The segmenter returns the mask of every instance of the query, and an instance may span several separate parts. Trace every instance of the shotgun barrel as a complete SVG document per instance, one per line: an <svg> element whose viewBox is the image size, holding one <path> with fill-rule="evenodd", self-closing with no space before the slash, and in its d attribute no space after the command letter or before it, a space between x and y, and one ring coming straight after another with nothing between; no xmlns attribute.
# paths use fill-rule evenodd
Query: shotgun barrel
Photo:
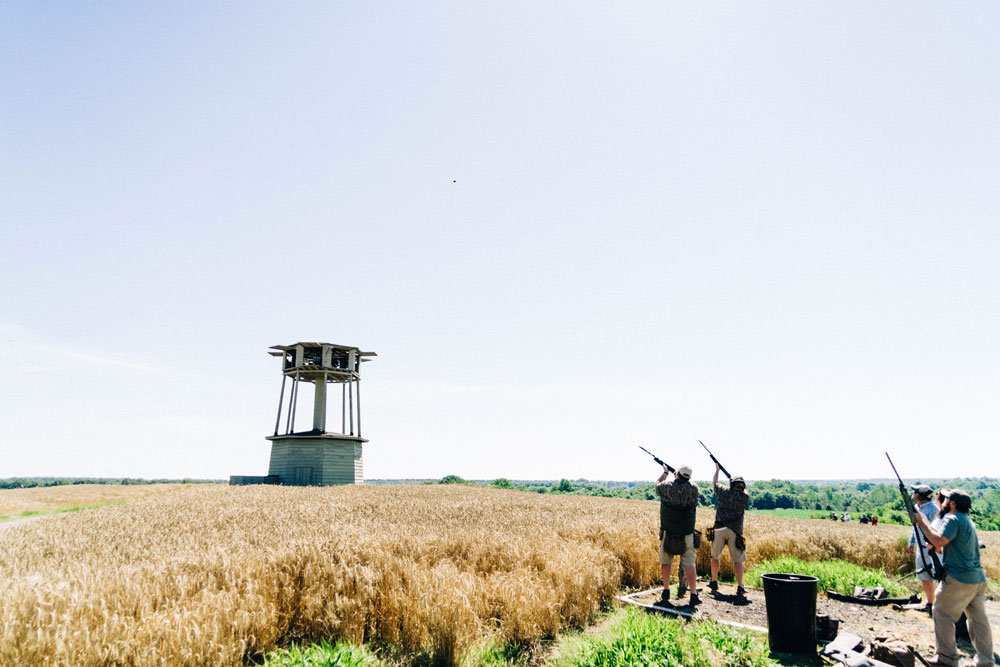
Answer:
<svg viewBox="0 0 1000 667"><path fill-rule="evenodd" d="M653 454L648 450L641 446L638 447L648 454L658 463L667 469L670 473L674 473L675 469Z"/></svg>
<svg viewBox="0 0 1000 667"><path fill-rule="evenodd" d="M721 471L725 474L728 479L732 479L732 477L728 471L722 465L702 441L699 440L699 442L702 446L708 453L712 461L716 463L719 467Z"/></svg>

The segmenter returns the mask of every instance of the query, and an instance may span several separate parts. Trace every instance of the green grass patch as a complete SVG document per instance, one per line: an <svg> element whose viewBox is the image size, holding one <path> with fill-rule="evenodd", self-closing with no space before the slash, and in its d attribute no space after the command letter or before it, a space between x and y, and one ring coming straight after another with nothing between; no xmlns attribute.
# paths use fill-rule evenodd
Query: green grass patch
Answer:
<svg viewBox="0 0 1000 667"><path fill-rule="evenodd" d="M39 516L45 516L79 511L107 506L123 504L128 501L110 501L112 502L99 503L87 505L75 505L60 507L44 510L27 510L11 515L0 516L0 522L8 521Z"/></svg>
<svg viewBox="0 0 1000 667"><path fill-rule="evenodd" d="M516 667L530 665L533 655L528 647L512 644L506 644L494 641L489 641L481 646L474 648L466 658L464 662L470 665L475 665L479 667Z"/></svg>
<svg viewBox="0 0 1000 667"><path fill-rule="evenodd" d="M488 641L474 648L460 660L465 667L525 667L531 664L543 664L547 667L632 667L636 665L655 665L659 667L778 667L781 663L770 657L766 634L734 628L710 621L693 623L649 613L632 606L610 614L607 629L597 634L580 631L560 633L553 650L536 655L537 646L527 647ZM305 647L294 645L288 649L272 651L265 656L263 667L385 667L389 665L433 665L430 656L389 656L382 659L369 648L345 643L322 643Z"/></svg>
<svg viewBox="0 0 1000 667"><path fill-rule="evenodd" d="M816 577L819 581L818 586L819 590L833 590L844 594L853 595L856 586L871 588L882 586L891 597L906 597L910 592L882 571L868 569L842 560L820 561L806 561L788 556L783 556L755 564L746 574L746 580L749 585L758 588L762 587L761 575L769 573L791 573Z"/></svg>
<svg viewBox="0 0 1000 667"><path fill-rule="evenodd" d="M628 607L615 619L607 632L597 637L581 637L578 642L562 651L560 657L552 663L555 667L630 667L636 665L660 665L666 667L710 667L721 665L744 667L759 667L779 665L770 655L766 636L712 622L686 623L678 619L667 618Z"/></svg>
<svg viewBox="0 0 1000 667"><path fill-rule="evenodd" d="M302 648L294 644L290 649L273 651L266 656L262 667L374 667L384 665L375 655L363 647L343 642L332 645L324 641L319 644Z"/></svg>

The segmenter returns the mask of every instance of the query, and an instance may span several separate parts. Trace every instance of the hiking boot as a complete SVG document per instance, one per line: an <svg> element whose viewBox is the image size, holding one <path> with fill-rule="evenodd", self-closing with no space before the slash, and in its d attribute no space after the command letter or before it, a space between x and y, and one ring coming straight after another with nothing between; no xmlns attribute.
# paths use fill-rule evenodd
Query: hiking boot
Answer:
<svg viewBox="0 0 1000 667"><path fill-rule="evenodd" d="M663 589L662 593L661 594L661 602L665 602L669 601L670 597L670 593L669 589Z"/></svg>
<svg viewBox="0 0 1000 667"><path fill-rule="evenodd" d="M746 589L742 586L738 586L736 590L736 595L741 597L745 597L746 593Z"/></svg>
<svg viewBox="0 0 1000 667"><path fill-rule="evenodd" d="M677 598L679 598L683 597L687 593L688 589L686 585L680 586L679 584L677 591Z"/></svg>
<svg viewBox="0 0 1000 667"><path fill-rule="evenodd" d="M713 593L718 591L718 582L714 580L713 580L709 582L708 586L709 590L713 592Z"/></svg>
<svg viewBox="0 0 1000 667"><path fill-rule="evenodd" d="M689 603L691 605L696 605L701 604L702 601L697 592L693 592L690 594Z"/></svg>

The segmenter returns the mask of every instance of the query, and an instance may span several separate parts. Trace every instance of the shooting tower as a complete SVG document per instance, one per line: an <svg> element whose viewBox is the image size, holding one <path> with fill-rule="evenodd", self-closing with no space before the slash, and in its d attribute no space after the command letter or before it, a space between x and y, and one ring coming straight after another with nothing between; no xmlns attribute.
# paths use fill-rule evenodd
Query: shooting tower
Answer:
<svg viewBox="0 0 1000 667"><path fill-rule="evenodd" d="M301 342L290 345L272 345L270 355L282 358L282 385L274 434L266 438L272 442L268 476L285 485L325 485L363 483L362 448L366 441L361 434L360 368L366 357L376 356L375 352L364 352L355 347L318 342ZM294 432L299 388L302 383L314 384L312 430ZM327 431L327 386L336 384L341 385L341 428L339 433ZM289 378L291 382L286 408L285 389ZM285 413L284 433L280 434L283 409Z"/></svg>

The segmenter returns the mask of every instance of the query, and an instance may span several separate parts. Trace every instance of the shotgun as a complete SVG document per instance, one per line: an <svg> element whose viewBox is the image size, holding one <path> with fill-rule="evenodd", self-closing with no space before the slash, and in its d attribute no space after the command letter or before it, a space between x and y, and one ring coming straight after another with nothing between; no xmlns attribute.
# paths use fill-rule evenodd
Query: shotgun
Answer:
<svg viewBox="0 0 1000 667"><path fill-rule="evenodd" d="M942 580L945 574L936 551L928 550L922 530L918 526L916 515L917 510L907 489L887 452L886 453L887 458L899 482L899 489L904 501L905 506L914 530L918 552L922 566L918 572L929 572L934 580ZM925 554L929 552L931 562L928 566Z"/></svg>
<svg viewBox="0 0 1000 667"><path fill-rule="evenodd" d="M659 458L641 446L638 447L651 456L654 460L665 468L671 473L675 473L675 469L667 464Z"/></svg>
<svg viewBox="0 0 1000 667"><path fill-rule="evenodd" d="M728 479L732 479L732 477L728 471L722 465L711 452L703 442L699 440L699 442L702 446L708 453L712 461L716 463L719 467L721 471L725 474Z"/></svg>

